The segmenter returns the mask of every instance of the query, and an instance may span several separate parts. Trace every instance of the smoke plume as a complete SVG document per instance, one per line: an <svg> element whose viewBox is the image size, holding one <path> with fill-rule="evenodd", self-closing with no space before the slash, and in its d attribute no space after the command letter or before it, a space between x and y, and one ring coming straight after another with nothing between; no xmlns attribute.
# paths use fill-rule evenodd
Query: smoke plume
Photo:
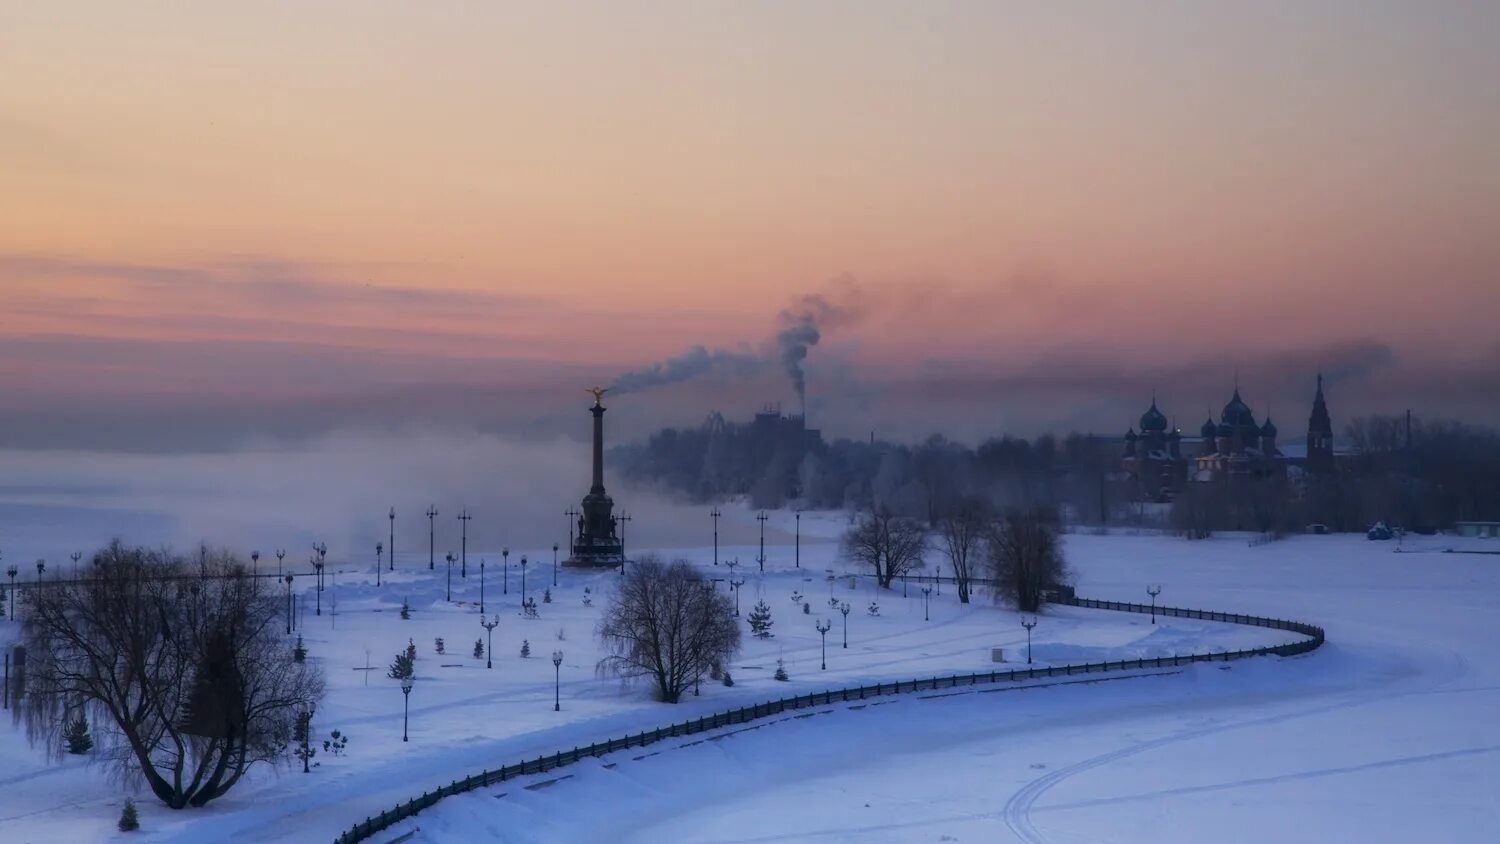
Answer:
<svg viewBox="0 0 1500 844"><path fill-rule="evenodd" d="M808 294L778 314L778 327L766 351L759 353L692 346L679 355L620 375L611 383L611 389L629 391L687 381L712 372L728 372L732 374L751 374L779 364L788 376L801 408L805 413L806 375L803 365L812 347L817 345L828 328L851 323L859 314L860 289L852 279L845 277L835 281L839 294L837 303L825 295Z"/></svg>
<svg viewBox="0 0 1500 844"><path fill-rule="evenodd" d="M680 355L617 376L610 384L610 389L617 392L625 392L686 381L714 371L753 371L765 365L762 357L751 354L721 349L709 349L701 345L693 345Z"/></svg>

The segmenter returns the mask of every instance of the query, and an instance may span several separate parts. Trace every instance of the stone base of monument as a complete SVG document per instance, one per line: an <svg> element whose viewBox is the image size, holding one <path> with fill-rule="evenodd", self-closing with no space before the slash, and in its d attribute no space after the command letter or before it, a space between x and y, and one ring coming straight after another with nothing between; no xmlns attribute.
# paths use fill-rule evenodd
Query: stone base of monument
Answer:
<svg viewBox="0 0 1500 844"><path fill-rule="evenodd" d="M588 545L582 544L575 545L573 552L569 558L561 563L562 566L572 568L615 568L620 566L623 561L622 549L618 544L597 543Z"/></svg>

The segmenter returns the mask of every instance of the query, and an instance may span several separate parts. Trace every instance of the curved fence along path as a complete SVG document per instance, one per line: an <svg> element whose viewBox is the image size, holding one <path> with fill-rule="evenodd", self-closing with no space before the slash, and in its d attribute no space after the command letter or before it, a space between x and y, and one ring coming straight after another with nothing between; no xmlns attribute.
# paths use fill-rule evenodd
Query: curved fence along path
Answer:
<svg viewBox="0 0 1500 844"><path fill-rule="evenodd" d="M412 817L446 797L566 766L587 758L752 721L795 710L881 696L987 684L1017 682L1040 678L1173 666L1209 661L1226 661L1266 655L1292 656L1312 651L1325 643L1324 629L1300 622L1231 613L1146 605L1057 595L1051 603L1087 608L1189 618L1282 630L1301 634L1307 638L1288 644L1220 652L1210 652L1164 657L951 675L839 689L780 699L689 720L652 730L505 765L458 780L356 824L336 839L335 844L354 844Z"/></svg>

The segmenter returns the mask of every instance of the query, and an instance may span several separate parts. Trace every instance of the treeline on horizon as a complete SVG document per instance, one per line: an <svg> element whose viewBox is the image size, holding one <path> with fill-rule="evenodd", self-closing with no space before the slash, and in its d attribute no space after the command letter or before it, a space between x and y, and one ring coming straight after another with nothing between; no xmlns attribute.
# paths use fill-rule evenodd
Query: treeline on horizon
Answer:
<svg viewBox="0 0 1500 844"><path fill-rule="evenodd" d="M933 524L964 502L982 500L995 509L1043 507L1055 509L1074 525L1156 524L1196 538L1229 529L1284 534L1317 522L1337 531L1363 531L1379 519L1410 528L1446 529L1461 519L1500 519L1500 433L1452 421L1377 415L1353 419L1345 429L1337 471L1326 476L1300 472L1213 482L1188 482L1168 507L1143 503L1121 466L1123 446L1117 439L1077 433L1059 437L1047 433L1030 440L1001 434L971 447L935 434L917 444L841 439L829 443L802 434L799 427L730 423L715 415L698 428L663 428L644 441L613 448L612 460L629 480L700 503L745 496L753 508L882 509Z"/></svg>

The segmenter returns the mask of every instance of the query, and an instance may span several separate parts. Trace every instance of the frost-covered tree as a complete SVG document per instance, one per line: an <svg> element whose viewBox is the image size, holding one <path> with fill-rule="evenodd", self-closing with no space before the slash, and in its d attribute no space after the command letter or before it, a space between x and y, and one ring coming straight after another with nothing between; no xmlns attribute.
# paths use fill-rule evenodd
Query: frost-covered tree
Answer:
<svg viewBox="0 0 1500 844"><path fill-rule="evenodd" d="M675 703L700 674L728 661L740 646L740 630L734 618L732 602L709 583L698 569L682 559L668 563L650 555L640 558L626 573L599 625L598 636L607 655L601 662L603 667L625 677L650 677L659 701Z"/></svg>
<svg viewBox="0 0 1500 844"><path fill-rule="evenodd" d="M951 567L960 603L969 603L972 574L983 555L984 534L988 520L988 505L979 497L966 497L950 504L938 513L937 526L940 545Z"/></svg>
<svg viewBox="0 0 1500 844"><path fill-rule="evenodd" d="M846 558L858 564L872 569L881 588L889 588L893 579L922 565L922 556L926 546L926 533L921 524L912 519L895 515L892 511L882 508L860 513L855 523L843 536L843 552Z"/></svg>
<svg viewBox="0 0 1500 844"><path fill-rule="evenodd" d="M1041 604L1043 591L1052 586L1066 583L1069 575L1061 549L1061 540L1054 515L1048 511L1035 509L1011 509L992 524L988 541L990 564L996 584L996 595L1023 612L1036 612Z"/></svg>
<svg viewBox="0 0 1500 844"><path fill-rule="evenodd" d="M254 764L283 762L297 713L319 701L323 693L323 673L314 663L289 661L280 629L285 603L263 579L248 577L248 567L228 553L203 548L189 558L158 550L128 547L117 541L94 555L89 579L55 581L32 593L21 635L29 667L16 713L33 741L44 741L53 752L61 753L66 722L84 715L95 727L96 756L130 778L139 778L169 808L199 807L227 793Z"/></svg>

